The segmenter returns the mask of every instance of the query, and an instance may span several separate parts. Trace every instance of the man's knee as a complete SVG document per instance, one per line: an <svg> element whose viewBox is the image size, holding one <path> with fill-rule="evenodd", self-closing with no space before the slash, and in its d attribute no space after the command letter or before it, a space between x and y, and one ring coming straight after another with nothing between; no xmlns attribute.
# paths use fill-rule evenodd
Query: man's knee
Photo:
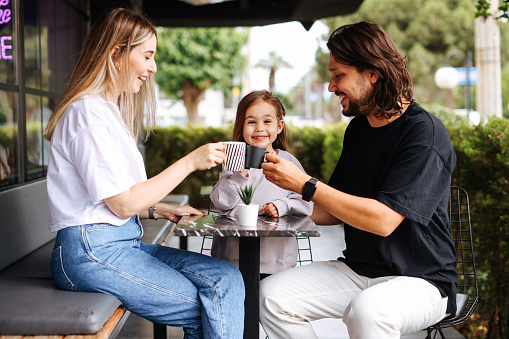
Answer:
<svg viewBox="0 0 509 339"><path fill-rule="evenodd" d="M347 325L355 323L360 325L361 323L365 326L369 326L377 323L380 319L380 311L378 305L376 305L372 299L367 296L361 293L354 298L347 307L344 314L344 321Z"/></svg>

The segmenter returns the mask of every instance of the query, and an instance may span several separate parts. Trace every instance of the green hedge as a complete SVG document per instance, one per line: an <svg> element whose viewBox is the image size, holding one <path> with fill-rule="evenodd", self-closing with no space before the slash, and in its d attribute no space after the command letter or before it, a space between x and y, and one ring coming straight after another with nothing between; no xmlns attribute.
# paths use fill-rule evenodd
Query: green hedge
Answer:
<svg viewBox="0 0 509 339"><path fill-rule="evenodd" d="M459 329L469 338L509 338L508 320L509 316L509 119L493 119L484 125L475 127L469 126L465 120L454 115L449 111L439 106L425 107L438 116L447 126L458 160L452 180L453 185L461 186L469 193L471 205L472 223L475 241L474 246L480 286L480 301L471 320ZM290 150L299 160L308 173L326 182L330 176L342 151L342 142L346 124L340 123L321 129L310 127L299 128L288 126L293 144ZM166 167L202 144L231 138L231 128L188 128L173 127L157 129L146 144L147 169L149 177L158 173ZM217 181L220 171L220 166L213 169L194 173L175 189L174 193L185 193L190 195L191 205L202 208L207 207L207 201L199 197L200 186L210 185Z"/></svg>
<svg viewBox="0 0 509 339"><path fill-rule="evenodd" d="M466 189L470 196L473 231L475 241L474 246L480 286L480 302L475 312L473 319L465 324L463 331L469 338L487 338L492 339L509 338L509 329L508 325L509 315L509 119L491 119L488 123L482 126L471 128L464 125L449 126L449 132L458 157L458 161L452 182Z"/></svg>

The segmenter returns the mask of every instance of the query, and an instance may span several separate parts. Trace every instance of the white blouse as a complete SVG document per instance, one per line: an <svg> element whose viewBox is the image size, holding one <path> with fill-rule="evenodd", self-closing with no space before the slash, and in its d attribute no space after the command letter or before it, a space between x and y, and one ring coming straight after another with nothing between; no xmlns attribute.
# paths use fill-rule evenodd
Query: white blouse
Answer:
<svg viewBox="0 0 509 339"><path fill-rule="evenodd" d="M147 180L143 159L132 136L128 133L113 106L98 95L88 95L77 100L68 107L56 127L51 141L47 177L47 185L51 216L49 229L53 232L71 226L98 223L107 223L115 225L122 225L127 221L116 216L105 204L104 199L117 195L128 190L137 183Z"/></svg>

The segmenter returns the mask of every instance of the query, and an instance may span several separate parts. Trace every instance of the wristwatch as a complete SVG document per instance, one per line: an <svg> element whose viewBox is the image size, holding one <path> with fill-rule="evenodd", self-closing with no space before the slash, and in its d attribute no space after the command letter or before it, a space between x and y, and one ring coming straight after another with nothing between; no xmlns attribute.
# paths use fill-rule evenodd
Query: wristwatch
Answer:
<svg viewBox="0 0 509 339"><path fill-rule="evenodd" d="M316 190L316 186L318 181L319 180L313 177L308 181L306 182L302 191L302 199L309 202L313 196Z"/></svg>
<svg viewBox="0 0 509 339"><path fill-rule="evenodd" d="M154 206L150 206L148 210L149 212L149 219L156 220L156 221L159 219L154 216L154 211L156 211L156 205L152 205Z"/></svg>

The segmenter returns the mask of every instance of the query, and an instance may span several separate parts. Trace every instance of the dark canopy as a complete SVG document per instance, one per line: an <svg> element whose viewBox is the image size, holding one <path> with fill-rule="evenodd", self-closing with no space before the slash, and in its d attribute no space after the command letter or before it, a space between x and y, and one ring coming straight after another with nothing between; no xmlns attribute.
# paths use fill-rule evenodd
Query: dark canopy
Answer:
<svg viewBox="0 0 509 339"><path fill-rule="evenodd" d="M294 21L299 21L308 30L317 19L353 13L357 10L363 0L224 0L116 0L110 1L106 0L92 0L92 16L95 17L104 10L116 6L128 6L140 9L157 25L171 27L212 27L257 26Z"/></svg>

